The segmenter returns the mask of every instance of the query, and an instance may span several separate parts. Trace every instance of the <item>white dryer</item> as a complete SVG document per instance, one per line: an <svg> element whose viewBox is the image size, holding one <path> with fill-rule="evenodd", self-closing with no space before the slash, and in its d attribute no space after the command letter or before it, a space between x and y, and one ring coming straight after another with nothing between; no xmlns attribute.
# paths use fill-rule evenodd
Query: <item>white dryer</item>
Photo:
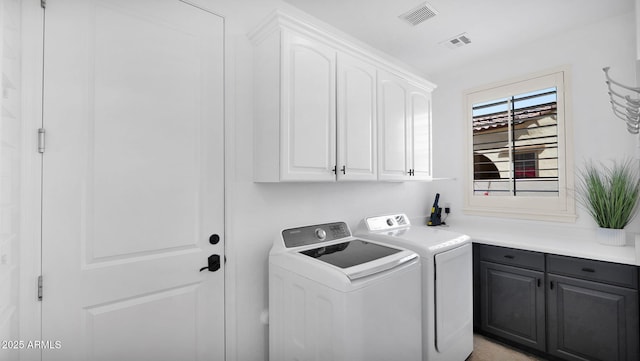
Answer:
<svg viewBox="0 0 640 361"><path fill-rule="evenodd" d="M472 244L469 236L448 231L440 227L430 227L420 224L413 226L405 213L365 218L360 233L362 237L409 249L420 255L422 266L422 313L423 361L463 361L473 352L473 292L472 269Z"/></svg>
<svg viewBox="0 0 640 361"><path fill-rule="evenodd" d="M393 360L420 361L422 352L420 288L421 272L419 258L416 253L402 248L381 243L352 237L349 227L343 221L284 230L276 239L269 256L269 357L274 361L306 360L361 361L386 361Z"/></svg>

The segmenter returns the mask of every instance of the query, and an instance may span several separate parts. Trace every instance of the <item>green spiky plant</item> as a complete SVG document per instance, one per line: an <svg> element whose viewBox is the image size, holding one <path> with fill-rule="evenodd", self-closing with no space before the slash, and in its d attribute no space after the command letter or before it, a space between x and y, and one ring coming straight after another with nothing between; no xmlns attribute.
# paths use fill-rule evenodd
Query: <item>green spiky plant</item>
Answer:
<svg viewBox="0 0 640 361"><path fill-rule="evenodd" d="M638 197L640 193L640 179L638 175L638 165L634 161L627 160L620 162L614 162L610 168L601 164L597 166L590 162L586 164L579 174L578 191L578 201L591 215L599 226L603 228L622 229L630 222L637 212Z"/></svg>

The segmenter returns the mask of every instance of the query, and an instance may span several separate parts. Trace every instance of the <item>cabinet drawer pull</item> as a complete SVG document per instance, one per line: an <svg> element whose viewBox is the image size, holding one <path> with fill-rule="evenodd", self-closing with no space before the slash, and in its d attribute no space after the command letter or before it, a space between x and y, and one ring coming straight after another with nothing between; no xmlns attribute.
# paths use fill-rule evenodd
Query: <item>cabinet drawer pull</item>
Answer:
<svg viewBox="0 0 640 361"><path fill-rule="evenodd" d="M514 259L516 257L512 255L504 255L504 258L510 259Z"/></svg>
<svg viewBox="0 0 640 361"><path fill-rule="evenodd" d="M591 273L595 273L595 270L591 268L584 267L583 269L582 267L582 271Z"/></svg>

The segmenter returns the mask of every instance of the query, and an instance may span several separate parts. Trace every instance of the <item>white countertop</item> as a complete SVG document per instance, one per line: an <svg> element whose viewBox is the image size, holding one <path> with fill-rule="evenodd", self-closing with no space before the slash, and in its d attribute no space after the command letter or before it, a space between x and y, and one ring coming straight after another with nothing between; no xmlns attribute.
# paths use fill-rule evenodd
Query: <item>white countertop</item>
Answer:
<svg viewBox="0 0 640 361"><path fill-rule="evenodd" d="M469 235L475 243L508 247L554 254L633 265L640 265L640 255L637 255L635 244L635 234L627 234L627 246L609 246L598 243L595 235L597 230L565 225L545 224L519 223L515 222L479 221L462 221L444 226L449 230Z"/></svg>

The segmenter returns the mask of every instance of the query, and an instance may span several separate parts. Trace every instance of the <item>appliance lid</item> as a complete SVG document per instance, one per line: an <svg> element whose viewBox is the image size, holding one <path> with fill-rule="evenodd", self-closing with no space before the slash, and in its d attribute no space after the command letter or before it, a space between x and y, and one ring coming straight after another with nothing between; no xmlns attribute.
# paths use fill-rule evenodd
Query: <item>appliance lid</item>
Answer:
<svg viewBox="0 0 640 361"><path fill-rule="evenodd" d="M333 265L344 269L369 262L400 252L402 250L385 246L357 239L351 241L325 246L302 251L300 253L320 260Z"/></svg>
<svg viewBox="0 0 640 361"><path fill-rule="evenodd" d="M415 253L404 250L366 241L359 239L355 239L345 242L337 243L300 251L299 253L316 259L342 269L350 280L354 280L391 269L413 260L419 257Z"/></svg>

